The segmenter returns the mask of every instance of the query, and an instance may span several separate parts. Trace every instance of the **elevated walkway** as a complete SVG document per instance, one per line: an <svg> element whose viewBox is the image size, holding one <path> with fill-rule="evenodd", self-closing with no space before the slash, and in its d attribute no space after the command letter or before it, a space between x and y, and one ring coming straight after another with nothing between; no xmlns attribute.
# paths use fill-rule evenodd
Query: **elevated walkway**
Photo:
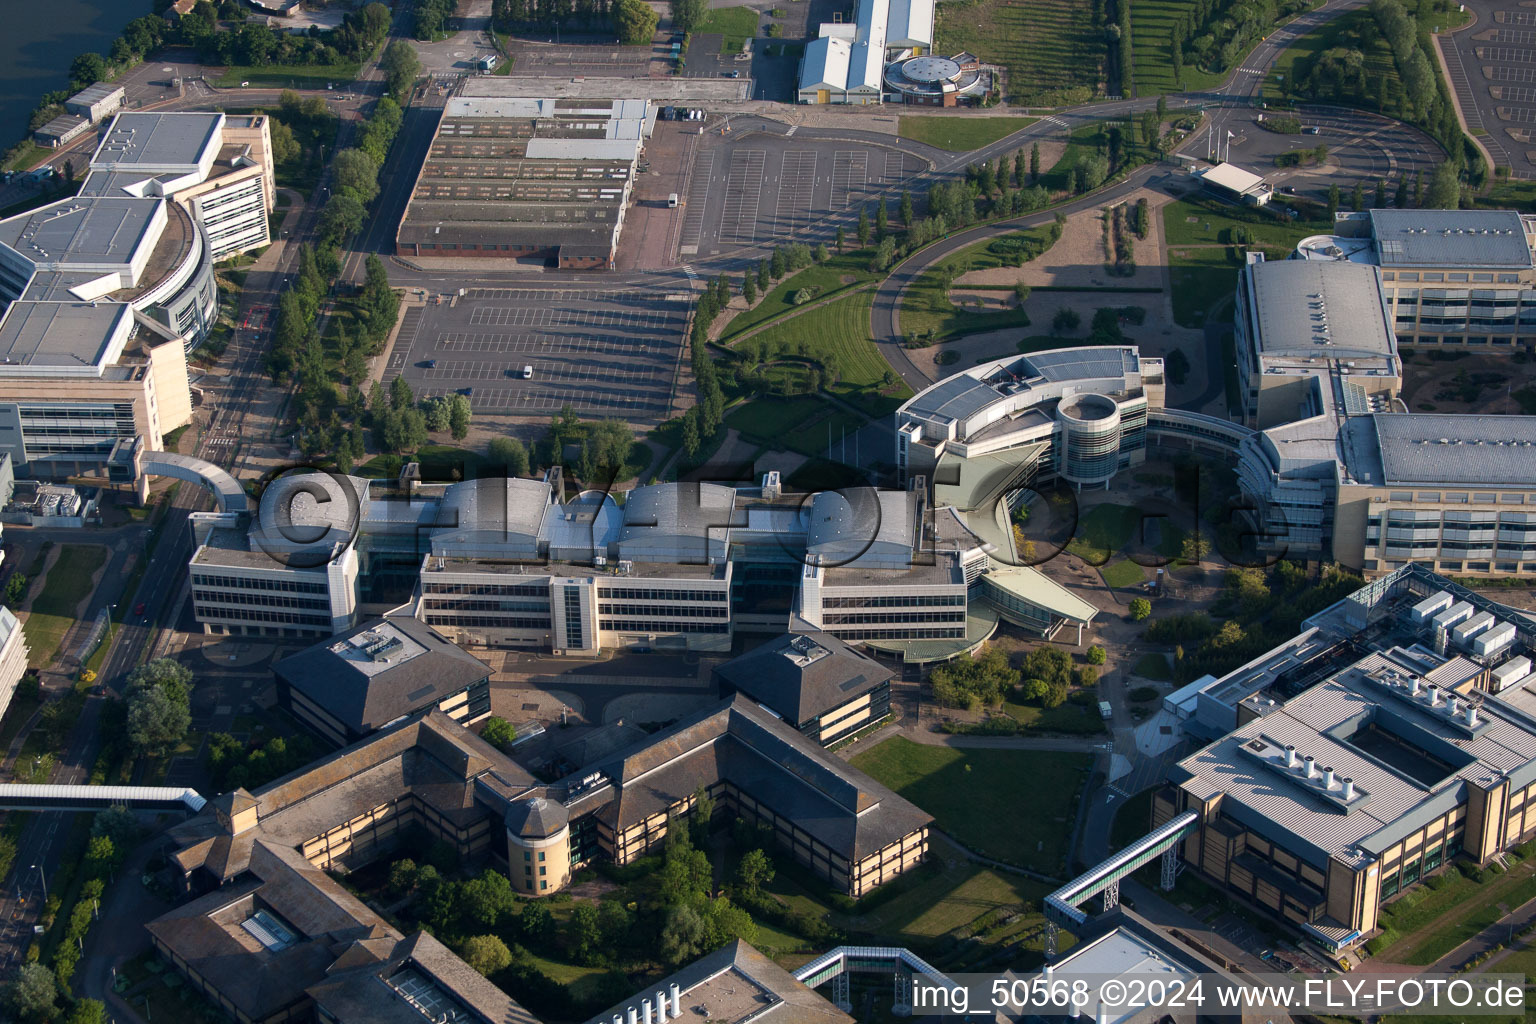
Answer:
<svg viewBox="0 0 1536 1024"><path fill-rule="evenodd" d="M905 948L887 947L840 946L813 959L792 972L797 980L814 989L829 981L834 982L833 1002L846 1012L850 1010L848 975L852 973L888 973L894 976L893 1012L900 1016L911 1015L911 980L914 974L929 979L936 988L951 989L956 985L948 977Z"/></svg>
<svg viewBox="0 0 1536 1024"><path fill-rule="evenodd" d="M119 805L125 805L139 810L199 812L207 802L200 794L190 788L59 784L0 784L0 810L95 812Z"/></svg>
<svg viewBox="0 0 1536 1024"><path fill-rule="evenodd" d="M162 451L144 451L138 453L136 478L140 479L148 475L167 476L197 484L209 489L220 512L243 512L249 510L249 502L245 491L229 473L217 465L192 456Z"/></svg>
<svg viewBox="0 0 1536 1024"><path fill-rule="evenodd" d="M1079 908L1090 899L1102 895L1106 911L1118 905L1119 885L1121 880L1155 859L1162 858L1162 888L1167 891L1174 886L1178 844L1198 830L1199 816L1193 811L1185 811L1049 894L1044 901L1044 910L1047 921L1046 938L1046 953L1048 957L1056 953L1056 937L1059 926L1075 931L1088 921L1088 914Z"/></svg>

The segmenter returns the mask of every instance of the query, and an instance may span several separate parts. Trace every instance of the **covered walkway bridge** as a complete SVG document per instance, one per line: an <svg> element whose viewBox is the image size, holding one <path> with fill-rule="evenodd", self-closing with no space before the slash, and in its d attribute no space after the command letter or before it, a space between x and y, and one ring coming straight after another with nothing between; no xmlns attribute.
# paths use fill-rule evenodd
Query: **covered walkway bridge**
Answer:
<svg viewBox="0 0 1536 1024"><path fill-rule="evenodd" d="M199 794L190 788L57 784L0 784L0 810L95 812L122 804L138 810L199 812L207 801Z"/></svg>
<svg viewBox="0 0 1536 1024"><path fill-rule="evenodd" d="M955 985L948 977L905 948L888 947L840 946L813 959L792 972L796 979L813 989L831 980L834 984L833 1002L846 1013L851 1009L849 990L849 973L884 973L893 975L893 1013L902 1016L910 1015L912 1008L912 977L917 974L928 979L936 986L951 990Z"/></svg>
<svg viewBox="0 0 1536 1024"><path fill-rule="evenodd" d="M1088 921L1088 914L1080 908L1084 903L1101 894L1106 912L1118 905L1120 881L1155 859L1162 858L1161 883L1163 890L1172 889L1175 880L1178 844L1198 830L1199 817L1194 811L1185 811L1067 883L1046 897L1044 907L1046 922L1046 956L1055 956L1058 927L1075 931Z"/></svg>

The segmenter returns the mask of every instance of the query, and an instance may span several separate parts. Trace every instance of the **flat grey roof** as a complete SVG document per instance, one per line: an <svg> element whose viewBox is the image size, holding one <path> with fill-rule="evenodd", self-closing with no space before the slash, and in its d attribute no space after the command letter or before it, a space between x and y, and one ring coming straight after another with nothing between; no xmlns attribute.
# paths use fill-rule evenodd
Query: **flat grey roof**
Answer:
<svg viewBox="0 0 1536 1024"><path fill-rule="evenodd" d="M1381 461L1384 485L1448 484L1490 488L1505 485L1531 486L1536 480L1536 416L1421 414L1376 414L1371 417Z"/></svg>
<svg viewBox="0 0 1536 1024"><path fill-rule="evenodd" d="M1039 376L1051 381L1061 381L1094 378L1123 377L1126 373L1139 372L1139 360L1135 348L1110 346L1094 348L1075 348L1037 353L1025 356L1023 361L1033 372L1030 376Z"/></svg>
<svg viewBox="0 0 1536 1024"><path fill-rule="evenodd" d="M1356 263L1285 260L1256 263L1247 267L1253 289L1259 329L1257 343L1260 357L1297 358L1391 358L1395 352L1395 340L1374 267Z"/></svg>
<svg viewBox="0 0 1536 1024"><path fill-rule="evenodd" d="M126 303L46 302L19 301L12 304L0 322L0 356L6 364L45 367L73 367L99 365L106 357L114 334L122 322L132 318L132 307Z"/></svg>
<svg viewBox="0 0 1536 1024"><path fill-rule="evenodd" d="M1369 213L1380 264L1384 267L1419 266L1528 268L1534 265L1519 212L1507 210L1416 210L1373 210Z"/></svg>
<svg viewBox="0 0 1536 1024"><path fill-rule="evenodd" d="M0 241L34 263L129 264L142 245L154 241L147 236L161 199L99 198L85 199L77 198L64 200L0 222Z"/></svg>
<svg viewBox="0 0 1536 1024"><path fill-rule="evenodd" d="M82 90L70 98L67 102L89 105L125 91L123 86L98 82Z"/></svg>
<svg viewBox="0 0 1536 1024"><path fill-rule="evenodd" d="M222 113L135 112L117 114L92 159L92 166L177 165L191 167L197 164L208 146L216 144Z"/></svg>

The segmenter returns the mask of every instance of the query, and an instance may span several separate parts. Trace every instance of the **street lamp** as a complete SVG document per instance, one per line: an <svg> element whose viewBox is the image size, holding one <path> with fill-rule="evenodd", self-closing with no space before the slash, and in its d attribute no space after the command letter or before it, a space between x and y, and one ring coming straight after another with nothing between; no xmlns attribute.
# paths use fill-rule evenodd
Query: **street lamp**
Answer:
<svg viewBox="0 0 1536 1024"><path fill-rule="evenodd" d="M43 868L39 865L32 865L33 869L38 871L42 883L43 895L46 903L47 895L46 876Z"/></svg>

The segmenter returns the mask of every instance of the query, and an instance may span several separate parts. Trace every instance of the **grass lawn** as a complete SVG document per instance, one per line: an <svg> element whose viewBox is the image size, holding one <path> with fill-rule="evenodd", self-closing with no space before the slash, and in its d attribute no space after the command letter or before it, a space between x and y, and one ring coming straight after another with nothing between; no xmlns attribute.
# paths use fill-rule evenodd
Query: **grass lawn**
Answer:
<svg viewBox="0 0 1536 1024"><path fill-rule="evenodd" d="M26 170L52 153L51 149L45 148L28 139L18 147L14 155L0 169L20 171Z"/></svg>
<svg viewBox="0 0 1536 1024"><path fill-rule="evenodd" d="M825 263L815 264L785 278L772 287L755 306L736 315L721 333L720 341L728 345L735 336L795 310L790 297L796 291L809 288L820 298L840 290L880 277L869 270L873 249L857 249L833 254ZM740 292L740 280L730 281L734 291Z"/></svg>
<svg viewBox="0 0 1536 1024"><path fill-rule="evenodd" d="M1476 207L1483 209L1516 209L1527 212L1536 211L1536 182L1506 178L1502 180L1495 180L1487 192L1476 199Z"/></svg>
<svg viewBox="0 0 1536 1024"><path fill-rule="evenodd" d="M1044 708L1035 704L1021 704L1005 700L1001 707L1002 712L1015 719L1029 732L1047 734L1080 735L1096 735L1105 731L1106 726L1096 707L1090 707L1071 701L1066 701L1054 708Z"/></svg>
<svg viewBox="0 0 1536 1024"><path fill-rule="evenodd" d="M1109 845L1111 850L1123 849L1137 839L1147 834L1151 829L1151 798L1154 787L1150 787L1133 795L1118 808L1111 829Z"/></svg>
<svg viewBox="0 0 1536 1024"><path fill-rule="evenodd" d="M1122 559L1105 565L1099 570L1107 586L1118 589L1138 586L1145 581L1147 570L1142 566L1128 559Z"/></svg>
<svg viewBox="0 0 1536 1024"><path fill-rule="evenodd" d="M737 53L742 50L747 40L756 36L759 22L758 12L752 8L739 6L712 8L702 24L694 31L693 35L720 33L723 37L721 53Z"/></svg>
<svg viewBox="0 0 1536 1024"><path fill-rule="evenodd" d="M1174 201L1163 206L1164 233L1168 245L1224 245L1234 242L1233 230L1239 228L1245 230L1250 244L1291 251L1302 238L1329 230L1329 225L1324 221L1294 221L1255 210L1235 207L1214 200L1195 199Z"/></svg>
<svg viewBox="0 0 1536 1024"><path fill-rule="evenodd" d="M837 368L838 380L829 390L873 417L888 415L912 394L910 388L900 381L888 389L882 383L891 368L870 338L870 308L874 292L867 290L840 298L771 326L744 342L744 346L756 346L765 359L772 357L768 354L793 352L802 343L806 348L795 357L820 361L824 366L829 358Z"/></svg>
<svg viewBox="0 0 1536 1024"><path fill-rule="evenodd" d="M982 148L1034 123L1038 119L1030 117L968 117L960 118L941 115L899 117L899 133L901 137L923 142L945 150L965 152Z"/></svg>
<svg viewBox="0 0 1536 1024"><path fill-rule="evenodd" d="M1067 143L1057 161L1041 174L1040 185L1053 192L1069 190L1072 186L1072 171L1085 157L1098 152L1107 144L1107 138L1101 123L1094 122L1075 129L1067 138Z"/></svg>
<svg viewBox="0 0 1536 1024"><path fill-rule="evenodd" d="M92 577L107 559L107 549L98 545L64 544L52 568L48 571L42 590L33 601L23 629L29 648L29 664L34 667L45 666L53 660L66 633L76 619L78 606L93 591Z"/></svg>
<svg viewBox="0 0 1536 1024"><path fill-rule="evenodd" d="M940 828L978 853L1050 874L1065 872L1077 798L1093 760L1089 755L1007 749L930 747L896 736L853 758L853 764L935 816ZM1028 789L1020 787L1021 780L1029 780Z"/></svg>
<svg viewBox="0 0 1536 1024"><path fill-rule="evenodd" d="M827 457L829 439L835 451L846 432L850 434L863 425L864 419L839 408L817 396L801 395L786 398L763 396L736 407L726 414L725 423L747 437L814 457Z"/></svg>
<svg viewBox="0 0 1536 1024"><path fill-rule="evenodd" d="M1391 95L1402 95L1402 88L1390 46L1377 30L1374 17L1366 8L1347 12L1303 35L1278 56L1265 83L1266 89L1280 94L1293 79L1292 70L1297 60L1303 58L1310 61L1328 50L1341 47L1361 51L1365 58L1365 77L1374 87ZM1379 109L1373 98L1383 95L1382 91L1368 91L1365 96L1349 96L1343 101L1373 109ZM1435 15L1437 20L1443 22L1443 16Z"/></svg>
<svg viewBox="0 0 1536 1024"><path fill-rule="evenodd" d="M1190 0L1136 0L1131 6L1131 23L1133 78L1138 97L1189 90L1204 90L1214 88L1224 80L1225 75L1202 71L1194 66L1186 50L1181 82L1175 82L1171 53L1171 34L1175 21L1191 13L1194 5Z"/></svg>
<svg viewBox="0 0 1536 1024"><path fill-rule="evenodd" d="M1009 103L1050 106L1086 102L1098 91L1106 50L1102 32L1093 28L1091 0L975 0L938 5L934 53L951 54L967 50L987 62L1005 66Z"/></svg>
<svg viewBox="0 0 1536 1024"><path fill-rule="evenodd" d="M1527 863L1521 863L1510 872L1493 876L1480 884L1456 871L1448 872L1449 883L1437 890L1422 885L1388 907L1383 922L1402 937L1378 954L1385 960L1423 966L1431 964L1500 919L1504 913L1497 908L1500 903L1513 909L1536 897L1536 874Z"/></svg>
<svg viewBox="0 0 1536 1024"><path fill-rule="evenodd" d="M1159 681L1166 681L1171 679L1171 670L1165 655L1153 651L1142 655L1132 667L1130 672L1144 678Z"/></svg>
<svg viewBox="0 0 1536 1024"><path fill-rule="evenodd" d="M1169 249L1173 315L1176 323L1181 327L1200 328L1205 324L1206 316L1220 302L1235 295L1239 268L1228 259L1226 246L1191 249Z"/></svg>
<svg viewBox="0 0 1536 1024"><path fill-rule="evenodd" d="M318 88L320 83L333 84L339 87L356 79L362 66L355 62L329 65L272 66L250 67L231 66L213 83L220 88L235 88L247 81L254 87Z"/></svg>
<svg viewBox="0 0 1536 1024"><path fill-rule="evenodd" d="M969 270L990 269L1004 265L1004 257L992 246L1014 239L1033 239L1041 244L1043 253L1048 227L1042 227L1013 233L967 247L930 268L911 283L903 293L900 320L902 331L908 335L927 335L931 330L936 341L944 341L983 331L1030 326L1031 320L1026 310L1020 307L982 312L956 306L943 286L944 268L953 269L956 277Z"/></svg>
<svg viewBox="0 0 1536 1024"><path fill-rule="evenodd" d="M1136 507L1104 502L1092 508L1080 518L1072 541L1068 543L1066 550L1095 565L1104 565L1113 553L1122 549L1132 540L1142 516L1142 510Z"/></svg>

